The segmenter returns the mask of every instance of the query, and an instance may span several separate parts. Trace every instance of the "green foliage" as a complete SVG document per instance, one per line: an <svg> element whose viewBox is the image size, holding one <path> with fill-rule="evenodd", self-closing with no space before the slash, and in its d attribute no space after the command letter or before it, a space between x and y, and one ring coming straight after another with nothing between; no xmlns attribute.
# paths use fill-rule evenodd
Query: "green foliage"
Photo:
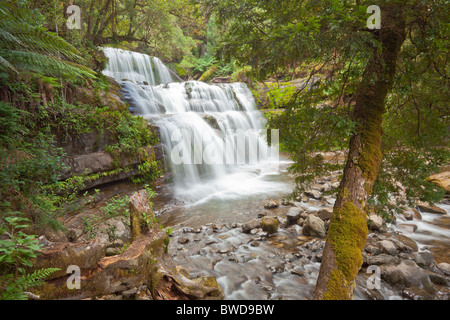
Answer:
<svg viewBox="0 0 450 320"><path fill-rule="evenodd" d="M263 85L267 86L268 92L263 89L257 90L253 90L254 96L256 101L258 105L266 109L274 109L285 108L290 102L294 95L296 91L296 86L288 82L274 83L267 82Z"/></svg>
<svg viewBox="0 0 450 320"><path fill-rule="evenodd" d="M80 64L83 60L76 49L65 40L53 33L47 31L42 27L29 19L31 14L26 2L22 3L17 6L13 6L9 3L2 0L0 12L0 71L13 73L30 72L53 77L76 78L95 78L94 72L88 68Z"/></svg>
<svg viewBox="0 0 450 320"><path fill-rule="evenodd" d="M107 151L111 152L118 151L128 154L136 153L138 148L152 144L157 144L158 140L157 135L152 132L146 120L141 117L133 116L127 112L122 112L116 124L110 128L116 130L118 141L114 144L108 146Z"/></svg>
<svg viewBox="0 0 450 320"><path fill-rule="evenodd" d="M31 221L23 216L21 212L11 212L1 218L0 231L0 235L8 237L5 239L0 240L0 268L2 275L0 278L0 293L3 300L22 300L28 298L23 292L29 288L39 286L43 284L45 279L52 273L60 269L54 268L43 269L37 270L30 274L27 274L25 268L31 268L33 259L35 259L42 248L35 235L28 235L23 231L30 226Z"/></svg>
<svg viewBox="0 0 450 320"><path fill-rule="evenodd" d="M168 246L170 242L170 236L173 230L174 229L170 227L166 227L168 228L165 228L165 231L167 236L168 237L164 238L164 246L165 244L164 251L166 253L168 253Z"/></svg>
<svg viewBox="0 0 450 320"><path fill-rule="evenodd" d="M157 223L159 222L157 218L151 213L147 214L146 212L143 212L143 219L146 225L152 227L150 228L154 228ZM153 208L153 204L152 199L158 194L147 184L145 184L144 187L148 194L148 198L150 207Z"/></svg>
<svg viewBox="0 0 450 320"><path fill-rule="evenodd" d="M96 215L92 215L88 216L83 219L83 227L84 225L83 233L79 236L85 235L91 239L97 235L99 231L98 227L104 223L108 228L106 231L108 235L109 241L114 242L117 238L116 233L116 227L113 225L106 222L111 219L118 219L122 221L126 226L129 226L130 215L128 205L129 207L129 199L128 195L123 197L114 197L109 200L100 210L100 214Z"/></svg>
<svg viewBox="0 0 450 320"><path fill-rule="evenodd" d="M154 160L154 156L150 158L147 154L147 160L138 165L138 171L139 175L135 177L131 178L131 180L135 183L148 183L155 180L161 175L161 169L160 171L158 161Z"/></svg>
<svg viewBox="0 0 450 320"><path fill-rule="evenodd" d="M305 70L306 84L294 92L283 92L272 89L273 106L284 106L286 111L267 115L269 128L280 129L281 144L295 162L291 169L297 176L297 191L303 190L315 177L337 168L337 165L324 162L320 153L328 151L346 151L351 135L357 131L352 116L357 88L374 48L380 47L379 38L366 28L367 6L377 4L384 8L385 2L375 1L344 2L340 1L261 1L257 0L231 1L205 0L201 2L215 13L225 32L215 51L217 60L235 61L238 67L247 67L254 79L264 80L269 76L285 75L292 70L296 73L300 65ZM407 36L398 61L398 67L392 90L387 99L384 119L383 152L384 157L378 178L373 189L372 202L385 209L389 207L388 199L395 195L404 194L410 203L420 199L434 202L441 198L443 192L424 180L428 175L437 171L439 167L448 163L448 102L448 20L445 16L446 1L427 2L419 0L414 2L402 2L403 15L407 21Z"/></svg>
<svg viewBox="0 0 450 320"><path fill-rule="evenodd" d="M0 155L0 206L3 212L26 210L35 223L39 224L48 221L53 216L55 209L50 194L43 193L43 186L57 181L58 177L57 172L62 169L61 159L62 151L54 146L52 137L46 129L40 130L34 126L35 122L34 114L29 113L19 110L4 102L0 102L0 114L5 115L1 120L7 130L0 132L0 147L2 151Z"/></svg>

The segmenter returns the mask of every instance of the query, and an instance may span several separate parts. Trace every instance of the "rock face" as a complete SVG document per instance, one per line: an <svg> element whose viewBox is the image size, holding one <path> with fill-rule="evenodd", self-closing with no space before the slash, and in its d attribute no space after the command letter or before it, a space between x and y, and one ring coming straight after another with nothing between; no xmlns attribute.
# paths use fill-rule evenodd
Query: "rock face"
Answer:
<svg viewBox="0 0 450 320"><path fill-rule="evenodd" d="M60 299L64 298L81 299L100 296L105 296L105 300L140 299L138 298L153 299L223 299L223 292L214 277L199 277L193 280L179 272L167 272L174 269L170 266L171 260L164 256L164 240L167 236L164 232L154 230L145 236L141 236L136 240L124 251L117 255L111 256L104 256L104 250L99 251L98 255L91 254L88 260L86 255L72 253L76 250L60 250L56 252L44 254L45 261L49 264L38 266L43 267L57 266L62 269L61 273L51 276L56 276L55 280L47 282L35 292L43 299ZM68 265L78 265L81 270L81 289L69 290L66 284L66 270ZM73 255L63 260L61 254ZM59 265L55 264L57 256L61 256Z"/></svg>
<svg viewBox="0 0 450 320"><path fill-rule="evenodd" d="M146 229L146 224L144 221L144 215L153 215L153 213L149 201L149 197L148 193L144 188L131 196L129 200L130 223L131 231L131 236L132 242L140 236L140 235L148 230L148 226Z"/></svg>
<svg viewBox="0 0 450 320"><path fill-rule="evenodd" d="M323 238L325 237L325 226L323 220L311 214L306 218L304 225L303 226L303 234L306 235L313 236L317 236Z"/></svg>

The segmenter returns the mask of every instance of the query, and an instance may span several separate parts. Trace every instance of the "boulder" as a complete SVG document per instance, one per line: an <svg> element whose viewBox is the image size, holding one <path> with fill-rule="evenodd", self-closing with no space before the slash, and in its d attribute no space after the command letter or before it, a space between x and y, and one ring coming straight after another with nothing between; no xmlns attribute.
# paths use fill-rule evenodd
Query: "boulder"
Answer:
<svg viewBox="0 0 450 320"><path fill-rule="evenodd" d="M418 228L416 224L399 224L398 227L403 230L407 232L412 233L416 232Z"/></svg>
<svg viewBox="0 0 450 320"><path fill-rule="evenodd" d="M429 267L435 263L435 260L431 252L427 250L419 252L414 252L411 256L412 260L416 262L416 264L422 267Z"/></svg>
<svg viewBox="0 0 450 320"><path fill-rule="evenodd" d="M383 221L382 217L373 213L369 215L368 220L368 225L370 230L380 230L383 224Z"/></svg>
<svg viewBox="0 0 450 320"><path fill-rule="evenodd" d="M403 210L403 215L404 215L406 220L414 220L414 218L418 220L422 220L422 217L419 211L413 208L405 208L407 209Z"/></svg>
<svg viewBox="0 0 450 320"><path fill-rule="evenodd" d="M390 255L395 256L399 253L398 252L395 246L391 241L387 240L383 240L379 242L381 243L380 244L382 251Z"/></svg>
<svg viewBox="0 0 450 320"><path fill-rule="evenodd" d="M410 248L414 251L417 252L418 250L418 246L416 242L412 239L408 237L401 234L400 234L396 236L397 240L401 242Z"/></svg>
<svg viewBox="0 0 450 320"><path fill-rule="evenodd" d="M276 233L278 229L279 225L279 222L277 218L275 217L263 217L261 221L261 226L263 230L270 234Z"/></svg>
<svg viewBox="0 0 450 320"><path fill-rule="evenodd" d="M323 209L322 209L317 213L320 219L324 220L322 221L330 220L332 216L333 212L333 209L331 208L325 208Z"/></svg>
<svg viewBox="0 0 450 320"><path fill-rule="evenodd" d="M366 252L370 253L372 255L378 255L382 253L382 250L379 248L375 246L370 244L366 244L365 248L364 248Z"/></svg>
<svg viewBox="0 0 450 320"><path fill-rule="evenodd" d="M291 207L286 214L288 223L291 225L291 224L295 224L300 218L303 211L303 209L298 207Z"/></svg>
<svg viewBox="0 0 450 320"><path fill-rule="evenodd" d="M302 230L304 235L315 236L317 236L323 238L325 237L325 228L324 221L317 217L311 214L306 218L306 219Z"/></svg>
<svg viewBox="0 0 450 320"><path fill-rule="evenodd" d="M317 190L312 189L314 190L309 190L304 192L304 193L307 197L312 198L318 200L320 200L322 196L321 197L321 193Z"/></svg>
<svg viewBox="0 0 450 320"><path fill-rule="evenodd" d="M432 287L432 283L427 273L421 268L412 260L403 260L400 264L396 266L390 265L381 265L381 276L384 281L391 283L397 283L408 287L415 287L430 288Z"/></svg>
<svg viewBox="0 0 450 320"><path fill-rule="evenodd" d="M444 285L448 286L450 283L450 279L444 275L429 270L425 270L425 271L428 275L433 283L439 285Z"/></svg>
<svg viewBox="0 0 450 320"><path fill-rule="evenodd" d="M249 222L242 225L242 231L245 233L250 233L252 229L259 228L261 226L261 222L258 220L254 219Z"/></svg>
<svg viewBox="0 0 450 320"><path fill-rule="evenodd" d="M437 206L418 205L419 210L423 212L433 213L438 214L446 214L446 210L443 209Z"/></svg>
<svg viewBox="0 0 450 320"><path fill-rule="evenodd" d="M445 190L446 193L450 193L450 171L446 171L431 176L426 179L428 181L440 187Z"/></svg>
<svg viewBox="0 0 450 320"><path fill-rule="evenodd" d="M395 265L400 263L400 259L398 257L390 255L384 254L380 254L378 255L374 255L367 257L367 264L370 265Z"/></svg>
<svg viewBox="0 0 450 320"><path fill-rule="evenodd" d="M410 300L434 300L434 295L421 288L417 287L407 287L402 290L402 296Z"/></svg>
<svg viewBox="0 0 450 320"><path fill-rule="evenodd" d="M437 263L437 268L445 274L445 275L450 276L450 264L446 263L439 263L438 265Z"/></svg>
<svg viewBox="0 0 450 320"><path fill-rule="evenodd" d="M279 207L279 202L275 200L272 199L268 201L264 206L265 209L274 209Z"/></svg>

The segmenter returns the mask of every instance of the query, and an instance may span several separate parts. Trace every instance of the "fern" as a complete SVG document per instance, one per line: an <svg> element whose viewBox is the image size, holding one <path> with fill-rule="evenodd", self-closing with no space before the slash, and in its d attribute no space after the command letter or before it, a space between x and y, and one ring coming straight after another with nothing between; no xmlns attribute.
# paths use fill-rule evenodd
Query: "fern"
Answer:
<svg viewBox="0 0 450 320"><path fill-rule="evenodd" d="M44 269L37 270L30 274L24 274L16 279L14 279L11 277L8 278L6 287L2 295L2 300L27 300L27 295L23 292L28 289L38 287L44 284L45 280L53 273L60 270L59 268L46 268ZM23 269L20 271L24 273Z"/></svg>
<svg viewBox="0 0 450 320"><path fill-rule="evenodd" d="M82 65L83 59L80 55L79 51L69 43L54 33L46 31L46 29L39 26L34 26L29 23L21 16L26 14L21 11L15 12L9 9L5 0L0 0L0 69L12 72L18 73L22 71L29 71L43 75L70 78L95 78L95 73L90 69Z"/></svg>

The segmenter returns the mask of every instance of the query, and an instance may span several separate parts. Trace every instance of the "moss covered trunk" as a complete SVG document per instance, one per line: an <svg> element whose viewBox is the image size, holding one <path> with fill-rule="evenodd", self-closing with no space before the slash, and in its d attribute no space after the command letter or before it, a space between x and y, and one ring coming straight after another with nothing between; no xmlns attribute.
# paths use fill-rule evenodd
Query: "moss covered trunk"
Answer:
<svg viewBox="0 0 450 320"><path fill-rule="evenodd" d="M373 31L373 36L381 42L381 46L373 49L373 54L367 65L356 93L356 102L353 115L357 126L357 133L351 137L346 164L334 208L333 214L329 228L320 271L313 298L318 299L352 299L355 283L355 279L362 264L362 252L367 237L366 206L382 160L381 145L382 133L382 118L384 110L386 96L392 84L396 63L400 49L405 37L405 25L402 16L402 8L398 5L389 5L381 9L382 15L382 29Z"/></svg>

